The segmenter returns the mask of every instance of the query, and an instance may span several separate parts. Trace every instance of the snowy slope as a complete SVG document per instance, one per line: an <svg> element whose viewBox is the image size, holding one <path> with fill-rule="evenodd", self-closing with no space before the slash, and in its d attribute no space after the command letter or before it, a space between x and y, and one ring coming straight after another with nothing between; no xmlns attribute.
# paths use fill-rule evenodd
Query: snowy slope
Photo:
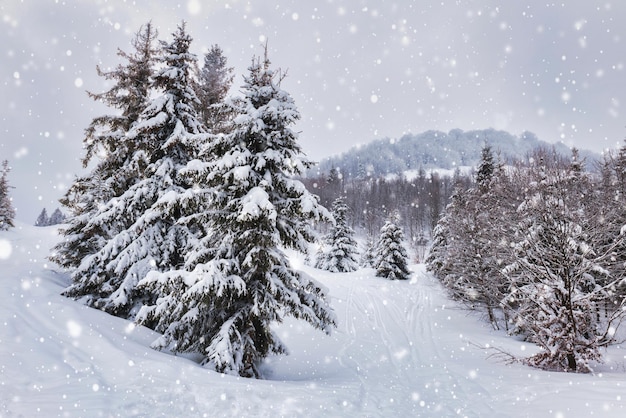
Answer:
<svg viewBox="0 0 626 418"><path fill-rule="evenodd" d="M202 368L187 358L154 351L148 347L156 335L148 330L90 308L58 295L69 280L44 258L57 238L54 227L40 228L20 225L15 230L0 233L0 417L191 416L360 416L366 417L389 416L502 416L562 417L579 416L626 416L626 349L616 347L609 349L607 363L598 367L596 375L579 375L542 372L517 364L506 364L476 346L496 346L517 354L530 354L535 348L494 331L444 297L440 286L418 265L412 282L392 282L374 277L372 269L339 275L303 268L330 288L332 303L339 320L339 327L330 338L299 321L290 320L276 327L292 355L270 359L265 367L266 380L252 380L220 375Z"/></svg>

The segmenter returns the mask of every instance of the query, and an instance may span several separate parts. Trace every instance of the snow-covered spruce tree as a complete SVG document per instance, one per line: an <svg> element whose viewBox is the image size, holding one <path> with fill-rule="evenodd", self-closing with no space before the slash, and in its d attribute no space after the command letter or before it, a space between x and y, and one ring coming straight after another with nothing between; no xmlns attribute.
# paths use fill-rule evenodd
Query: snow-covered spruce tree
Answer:
<svg viewBox="0 0 626 418"><path fill-rule="evenodd" d="M198 75L198 79L195 90L199 100L198 113L208 130L212 132L222 132L227 124L227 118L232 115L228 111L228 107L222 106L234 79L233 68L227 66L227 60L221 48L217 45L213 45L204 57L204 64Z"/></svg>
<svg viewBox="0 0 626 418"><path fill-rule="evenodd" d="M40 227L47 226L50 224L50 219L48 215L47 210L46 208L43 208L36 220L35 225Z"/></svg>
<svg viewBox="0 0 626 418"><path fill-rule="evenodd" d="M521 219L516 232L519 241L515 243L514 250L517 259L503 270L510 283L510 292L503 301L514 313L513 319L516 326L543 350L526 360L528 364L544 369L581 372L590 372L591 362L601 360L600 348L612 342L614 335L625 313L624 302L605 319L596 314L599 302L608 298L610 290L623 278L615 276L609 269L612 249L606 248L598 250L596 232L589 229L588 217L593 215L587 211L583 203L586 199L575 191L580 189L581 173L576 170L550 169L542 162L534 170L535 178L530 184L527 196L519 208ZM622 228L622 232L613 244L613 248L623 245L626 228Z"/></svg>
<svg viewBox="0 0 626 418"><path fill-rule="evenodd" d="M380 235L375 252L374 267L376 270L376 276L391 279L406 280L410 278L411 273L408 267L408 255L404 245L404 235L402 230L398 225L398 221L397 216L392 215L386 221L380 231Z"/></svg>
<svg viewBox="0 0 626 418"><path fill-rule="evenodd" d="M375 255L375 247L376 247L374 239L372 235L368 234L364 243L363 251L361 256L360 265L363 267L372 267L374 263Z"/></svg>
<svg viewBox="0 0 626 418"><path fill-rule="evenodd" d="M138 121L125 136L125 140L142 144L142 148L134 153L146 165L140 176L125 192L98 208L96 217L109 220L120 219L130 224L122 229L119 224L111 228L112 235L100 250L86 257L72 275L74 282L64 293L70 297L85 297L88 304L119 316L132 318L142 304L151 302L158 296L136 286L150 271L166 272L182 267L199 231L185 224L185 218L205 209L199 206L191 184L179 173L198 153L198 149L208 138L194 110L198 100L190 86L191 69L195 66L195 56L188 51L192 38L187 34L184 23L175 32L171 43L161 42L161 61L164 66L155 74L154 87L161 93L148 102Z"/></svg>
<svg viewBox="0 0 626 418"><path fill-rule="evenodd" d="M476 175L476 183L478 188L484 191L488 189L492 182L496 168L494 161L493 153L490 145L485 143L481 151L481 161L478 167Z"/></svg>
<svg viewBox="0 0 626 418"><path fill-rule="evenodd" d="M512 236L516 220L516 210L519 204L515 199L516 193L511 193L512 185L500 162L495 162L491 147L487 144L482 149L481 162L477 170L475 187L470 189L466 215L461 214L473 228L466 231L463 245L467 248L462 253L465 257L456 260L457 265L463 273L467 287L463 291L465 301L485 311L489 321L495 329L499 328L499 314L501 301L508 290L507 281L500 271L510 259L510 251L508 238Z"/></svg>
<svg viewBox="0 0 626 418"><path fill-rule="evenodd" d="M289 315L304 320L329 334L336 321L334 314L327 301L326 290L313 279L293 269L281 248L286 247L305 252L308 243L313 241L311 219L330 220L330 215L294 176L302 174L311 163L303 157L292 127L299 117L294 101L279 85L284 76L271 70L266 51L264 60L254 58L243 86L244 99L233 102L239 112L227 134L217 135L206 150L206 162L194 161L187 166L186 175L195 180L198 189L212 192L211 208L205 218L212 232L197 243L184 266L177 271L150 274L141 282L141 286L157 291L161 296L154 305L142 308L137 319L155 323L164 336L153 344L154 348L168 348L175 352L196 352L203 356L202 363L220 372L248 377L260 377L259 364L270 354L283 353L287 350L269 326Z"/></svg>
<svg viewBox="0 0 626 418"><path fill-rule="evenodd" d="M48 224L51 225L56 225L60 224L64 222L66 217L65 216L61 211L59 208L56 208L50 216Z"/></svg>
<svg viewBox="0 0 626 418"><path fill-rule="evenodd" d="M154 45L157 34L151 23L147 23L136 34L131 44L135 50L130 54L118 49L118 55L126 61L111 71L106 72L97 67L98 74L113 83L111 89L102 93L88 93L91 98L112 108L116 112L94 118L86 130L83 141L86 153L82 161L85 168L95 160L94 167L89 174L75 180L60 202L69 214L66 227L60 231L64 239L54 247L51 259L65 268L77 268L87 256L95 253L103 247L109 239L132 224L136 218L136 210L132 209L122 215L102 210L115 201L142 177L148 162L149 150L152 145L126 135L137 122L149 99L157 50Z"/></svg>
<svg viewBox="0 0 626 418"><path fill-rule="evenodd" d="M476 298L477 292L471 284L468 276L465 272L467 258L475 257L476 251L473 245L468 246L475 231L475 225L473 221L473 217L468 219L468 215L473 212L467 208L471 201L470 190L457 186L443 215L438 222L433 233L433 241L429 256L426 261L427 267L442 283L455 300L472 300Z"/></svg>
<svg viewBox="0 0 626 418"><path fill-rule="evenodd" d="M459 240L455 235L455 228L458 224L460 212L458 208L464 207L468 188L461 181L460 172L454 174L456 175L450 200L444 211L443 215L438 219L433 229L432 236L431 247L425 262L427 269L433 273L438 279L442 281L453 271L452 262L454 261L455 245Z"/></svg>
<svg viewBox="0 0 626 418"><path fill-rule="evenodd" d="M434 231L433 244L427 262L428 268L438 277L454 299L461 301L471 308L485 310L490 323L497 329L499 325L497 311L507 290L506 279L500 274L509 251L506 238L511 235L512 220L517 204L508 198L510 183L502 167L494 162L493 154L489 146L485 145L482 151L481 163L478 168L474 187L467 189L457 187L443 216Z"/></svg>
<svg viewBox="0 0 626 418"><path fill-rule="evenodd" d="M3 160L0 176L0 231L7 230L12 227L14 227L15 210L13 207L9 192L8 174L10 170L7 160Z"/></svg>
<svg viewBox="0 0 626 418"><path fill-rule="evenodd" d="M489 145L485 144L481 153L481 162L477 169L474 187L456 192L456 199L451 200L456 204L449 207L448 224L448 229L453 235L451 241L455 248L449 261L451 269L450 274L443 278L443 282L455 299L467 302L473 307L477 305L485 305L491 322L495 324L492 311L493 305L498 306L502 296L497 297L493 300L489 298L493 291L490 281L488 263L492 260L489 256L491 231L495 226L490 224L489 212L491 208L486 204L485 200L494 182L494 169L493 155Z"/></svg>
<svg viewBox="0 0 626 418"><path fill-rule="evenodd" d="M430 250L425 262L426 267L428 271L432 272L434 276L441 280L449 274L449 249L450 251L448 240L449 235L448 220L448 213L451 213L450 207L454 204L457 193L455 193L451 196L451 200L446 209L444 215L440 218L435 227L432 234L432 241Z"/></svg>
<svg viewBox="0 0 626 418"><path fill-rule="evenodd" d="M349 272L356 271L358 267L357 257L358 253L357 243L353 237L354 232L347 223L346 215L349 209L343 198L339 197L332 204L331 211L335 221L325 239L325 243L328 250L320 255L315 267L332 272Z"/></svg>

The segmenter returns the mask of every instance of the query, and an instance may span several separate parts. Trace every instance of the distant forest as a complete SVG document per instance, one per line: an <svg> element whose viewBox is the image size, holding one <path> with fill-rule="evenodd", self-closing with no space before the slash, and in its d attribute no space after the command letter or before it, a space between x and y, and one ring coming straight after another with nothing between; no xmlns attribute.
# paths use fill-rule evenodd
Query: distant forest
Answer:
<svg viewBox="0 0 626 418"><path fill-rule="evenodd" d="M471 184L471 176L457 171L454 175L441 174L436 171L427 172L421 169L416 177L409 178L400 176L390 178L369 176L363 177L342 177L336 169L331 169L330 172L307 178L303 181L307 188L319 196L322 204L328 208L337 197L343 197L349 209L348 222L358 235L370 237L376 236L388 217L396 212L399 216L399 223L404 231L416 260L422 259L430 240L431 233L442 213L456 185L467 187Z"/></svg>
<svg viewBox="0 0 626 418"><path fill-rule="evenodd" d="M481 150L485 144L489 144L495 154L507 163L520 159L530 154L539 147L552 148L560 155L567 156L571 155L571 149L563 143L551 144L541 140L534 133L525 131L519 137L502 130L489 129L466 131L454 129L447 133L440 131L431 130L417 134L408 134L396 140L387 138L374 141L365 145L356 147L343 154L323 160L310 175L325 173L335 168L346 178L368 176L377 177L390 174L401 174L407 171L438 169L454 170L459 167L476 167L480 162ZM592 163L600 159L599 155L580 149L580 156L588 162L588 168L592 168Z"/></svg>
<svg viewBox="0 0 626 418"><path fill-rule="evenodd" d="M421 261L430 245L433 230L446 208L455 189L469 189L474 183L475 168L481 164L481 153L486 144L492 149L498 165L526 165L539 148L569 160L573 151L562 143L554 145L538 139L533 133L527 132L518 137L506 132L492 129L467 131L456 129L449 132L429 131L415 135L407 135L397 140L378 140L367 145L355 148L339 156L324 160L314 169L309 171L304 182L308 189L319 195L323 205L329 207L336 198L343 197L350 211L348 221L357 234L366 237L376 235L389 215L397 213L415 261ZM579 155L586 169L590 171L597 171L601 157L591 152L580 150Z"/></svg>

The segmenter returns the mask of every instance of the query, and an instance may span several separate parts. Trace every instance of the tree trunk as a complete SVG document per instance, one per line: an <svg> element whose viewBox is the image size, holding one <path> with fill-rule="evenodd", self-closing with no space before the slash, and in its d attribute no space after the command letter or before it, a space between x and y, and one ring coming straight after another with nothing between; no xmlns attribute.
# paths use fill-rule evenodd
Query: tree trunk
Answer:
<svg viewBox="0 0 626 418"><path fill-rule="evenodd" d="M568 369L572 371L576 371L577 370L576 359L574 353L568 353L567 355Z"/></svg>
<svg viewBox="0 0 626 418"><path fill-rule="evenodd" d="M498 322L494 314L492 306L488 305L487 308L489 318L490 322L495 330L499 330L499 327Z"/></svg>

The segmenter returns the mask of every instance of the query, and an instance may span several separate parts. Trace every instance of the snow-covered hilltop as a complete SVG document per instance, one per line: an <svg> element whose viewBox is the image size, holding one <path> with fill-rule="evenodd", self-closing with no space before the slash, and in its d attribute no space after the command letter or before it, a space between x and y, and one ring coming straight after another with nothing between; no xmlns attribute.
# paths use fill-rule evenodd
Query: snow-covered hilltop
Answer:
<svg viewBox="0 0 626 418"><path fill-rule="evenodd" d="M15 229L0 232L0 308L3 320L0 329L0 415L8 417L165 416L470 416L539 416L560 417L593 415L619 417L626 412L624 385L626 349L615 345L605 352L606 363L596 367L595 374L571 374L539 371L519 364L506 364L486 347L497 347L524 357L536 352L536 347L491 330L489 326L445 298L440 284L416 264L411 281L391 281L375 277L373 268L349 273L330 273L304 266L301 257L290 253L291 263L327 286L339 325L329 337L300 321L289 319L272 327L290 349L289 356L270 357L264 366L265 380L253 380L223 375L199 366L193 359L152 350L149 346L157 335L149 330L59 295L71 279L45 258L58 239L56 227L37 228L18 223Z"/></svg>
<svg viewBox="0 0 626 418"><path fill-rule="evenodd" d="M563 143L552 144L542 140L531 132L524 132L518 136L505 131L490 129L464 131L460 129L454 129L448 132L430 130L417 134L407 134L397 139L379 139L353 148L345 153L322 160L312 173L327 173L333 168L338 169L344 177L372 176L377 177L393 174L402 174L410 171L439 169L452 170L461 167L478 167L482 148L486 143L506 161L513 159L523 159L537 147L554 148L559 155L569 156L571 149ZM581 157L585 157L589 165L600 156L588 151L581 151Z"/></svg>

